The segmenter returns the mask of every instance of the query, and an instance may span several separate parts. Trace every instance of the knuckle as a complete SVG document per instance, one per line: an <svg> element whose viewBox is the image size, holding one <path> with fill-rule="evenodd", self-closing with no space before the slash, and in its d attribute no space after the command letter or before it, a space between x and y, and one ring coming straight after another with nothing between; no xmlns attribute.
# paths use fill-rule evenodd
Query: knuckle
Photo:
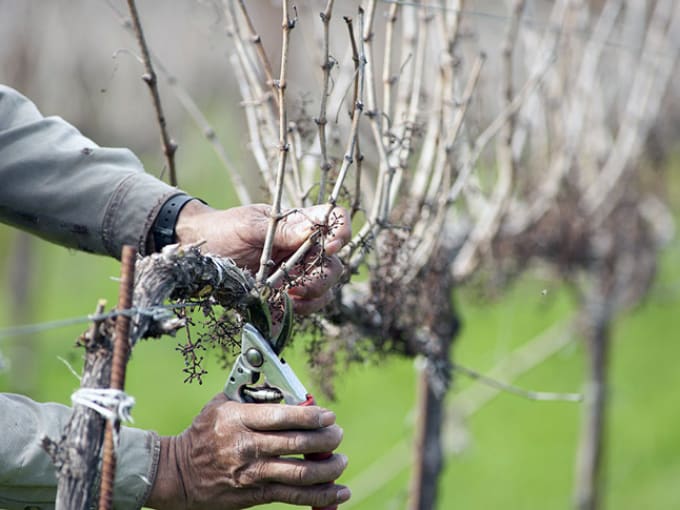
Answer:
<svg viewBox="0 0 680 510"><path fill-rule="evenodd" d="M271 421L273 423L277 423L284 422L288 415L286 407L278 404L262 404L258 406L265 416L269 417L267 421Z"/></svg>
<svg viewBox="0 0 680 510"><path fill-rule="evenodd" d="M286 444L288 451L295 453L300 452L303 448L304 442L304 437L305 437L303 433L294 433L289 435L287 439L287 444Z"/></svg>
<svg viewBox="0 0 680 510"><path fill-rule="evenodd" d="M251 438L244 434L240 434L236 439L234 445L234 451L236 454L237 458L241 459L253 457L253 453L255 449Z"/></svg>
<svg viewBox="0 0 680 510"><path fill-rule="evenodd" d="M266 468L262 462L256 462L243 469L236 472L235 482L237 483L239 488L260 487L266 478Z"/></svg>
<svg viewBox="0 0 680 510"><path fill-rule="evenodd" d="M290 503L294 505L302 505L309 504L309 499L304 492L298 491L293 491L292 493L291 491Z"/></svg>
<svg viewBox="0 0 680 510"><path fill-rule="evenodd" d="M219 468L226 485L236 488L245 488L254 485L257 480L257 470L256 463L252 463L252 455L248 452L252 451L252 447L249 441L239 438L231 447L226 449L223 461L220 464Z"/></svg>
<svg viewBox="0 0 680 510"><path fill-rule="evenodd" d="M243 484L242 477L239 466L226 466L222 469L221 476L221 483L227 486L234 488L243 488Z"/></svg>
<svg viewBox="0 0 680 510"><path fill-rule="evenodd" d="M213 424L213 433L219 438L227 437L234 434L234 427L241 428L241 422L233 419L235 414L240 420L240 413L238 412L238 408L234 408L234 402L227 402L214 408L214 415L210 418Z"/></svg>
<svg viewBox="0 0 680 510"><path fill-rule="evenodd" d="M231 451L229 457L233 459L233 464L236 466L245 466L255 461L259 460L262 456L262 448L261 446L252 433L250 434L241 434L231 442Z"/></svg>
<svg viewBox="0 0 680 510"><path fill-rule="evenodd" d="M296 484L301 485L305 484L305 483L309 477L309 473L307 468L303 465L294 465L292 473L292 478Z"/></svg>
<svg viewBox="0 0 680 510"><path fill-rule="evenodd" d="M331 505L336 502L336 490L332 487L328 488L322 488L314 492L312 496L312 507L323 507Z"/></svg>
<svg viewBox="0 0 680 510"><path fill-rule="evenodd" d="M237 469L238 470L228 470L225 475L229 481L230 485L234 488L239 489L245 489L251 485L247 477L242 471Z"/></svg>
<svg viewBox="0 0 680 510"><path fill-rule="evenodd" d="M255 431L262 430L270 424L282 422L285 418L285 413L281 408L285 406L266 404L261 404L254 406L250 404L243 404L244 409L242 410L241 421L244 427L251 433Z"/></svg>
<svg viewBox="0 0 680 510"><path fill-rule="evenodd" d="M236 489L255 489L263 485L266 477L266 469L262 462L241 462L226 467L223 471L227 484Z"/></svg>
<svg viewBox="0 0 680 510"><path fill-rule="evenodd" d="M257 487L254 493L254 497L253 497L255 505L265 504L273 502L275 498L272 493L266 485L262 485L264 486Z"/></svg>

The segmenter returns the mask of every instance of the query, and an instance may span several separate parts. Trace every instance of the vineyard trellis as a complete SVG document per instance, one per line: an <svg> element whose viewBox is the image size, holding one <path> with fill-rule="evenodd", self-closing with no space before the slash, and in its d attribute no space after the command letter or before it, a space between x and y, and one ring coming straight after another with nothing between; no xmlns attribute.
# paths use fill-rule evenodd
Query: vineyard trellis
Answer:
<svg viewBox="0 0 680 510"><path fill-rule="evenodd" d="M247 290L241 299L281 294L261 290L298 285L312 271L324 271L323 233L334 225L333 208L343 205L350 213L356 234L340 254L347 271L329 307L312 321L314 330L323 332L314 343L312 364L329 381L338 363L396 355L422 358L415 460L410 495L410 508L434 508L437 497L437 480L443 464L442 434L447 413L445 399L455 366L450 359L460 320L450 298L457 288L485 274L503 286L537 263L546 264L573 286L580 297L581 317L590 360L574 505L583 510L597 508L607 390L607 357L611 324L619 311L644 297L653 276L657 251L673 227L661 201L653 194L640 170L646 137L657 118L680 51L680 4L672 0L641 3L605 0L600 7L582 0L557 0L551 3L512 0L504 13L487 13L505 25L494 53L481 51L478 18L485 13L471 2L368 1L339 3L328 0L322 11L312 2L281 0L280 45L266 48L259 33L269 29L266 8L239 0L213 2L233 47L229 62L241 94L252 157L260 178L243 178L198 107L145 42L134 0L127 0L135 21L127 25L142 44L146 80L154 97L169 169L175 145L165 130L155 69L168 79L168 88L196 121L226 167L242 202L258 195L260 186L271 205L271 220L259 270L253 278L235 268L209 276L211 288L228 296L225 306L244 306L229 293L236 289ZM325 221L291 259L274 268L270 260L274 229L289 210L322 203L329 209ZM154 335L180 327L181 321L159 322L143 314L132 317L137 331L152 326ZM178 282L175 273L162 282L163 292L150 302L140 302L141 279L136 282L135 307L155 306L171 295L167 282ZM180 252L183 260L203 270L211 265L195 246ZM160 260L174 260L180 253L168 251L137 262L144 270ZM303 94L310 113L290 98ZM186 299L207 283L181 293ZM86 342L96 342L97 323Z"/></svg>

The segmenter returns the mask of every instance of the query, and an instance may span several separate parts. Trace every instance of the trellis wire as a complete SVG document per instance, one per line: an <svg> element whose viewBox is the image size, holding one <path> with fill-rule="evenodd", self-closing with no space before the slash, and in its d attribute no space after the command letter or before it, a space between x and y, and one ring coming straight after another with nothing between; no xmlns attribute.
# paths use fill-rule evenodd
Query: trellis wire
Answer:
<svg viewBox="0 0 680 510"><path fill-rule="evenodd" d="M171 317L170 311L177 309L191 308L202 305L200 302L188 302L186 303L180 303L142 308L132 307L128 309L120 310L113 310L109 312L101 314L92 314L38 323L8 327L0 329L0 340L12 337L33 334L78 324L86 323L94 321L102 321L122 315L128 316L141 315L151 316L157 320Z"/></svg>

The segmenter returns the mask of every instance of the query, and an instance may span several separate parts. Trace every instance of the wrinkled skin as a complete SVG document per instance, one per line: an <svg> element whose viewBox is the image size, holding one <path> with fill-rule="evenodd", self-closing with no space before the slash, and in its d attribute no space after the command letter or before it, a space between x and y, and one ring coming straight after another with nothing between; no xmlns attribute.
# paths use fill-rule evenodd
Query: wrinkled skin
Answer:
<svg viewBox="0 0 680 510"><path fill-rule="evenodd" d="M191 201L182 209L176 225L177 238L181 244L204 241L204 252L230 257L240 266L256 272L259 266L261 253L270 219L270 206L262 204L238 207L225 210L216 210L198 201ZM342 274L342 266L336 254L349 240L351 235L350 221L345 210L337 207L333 210L334 228L324 240L326 260L323 271L318 273L302 287L294 287L288 291L293 301L296 313L307 314L321 309L331 298L330 290ZM330 206L320 205L302 209L285 216L279 221L274 239L272 258L277 265L292 254L309 237L315 226L324 222ZM310 252L309 257L316 255Z"/></svg>
<svg viewBox="0 0 680 510"><path fill-rule="evenodd" d="M310 461L286 456L335 450L342 440L342 429L335 424L335 414L317 406L307 407L272 404L241 404L228 401L222 393L207 404L188 429L178 436L162 438L160 460L156 480L146 505L152 508L210 510L238 509L276 501L286 503L321 507L341 503L349 499L350 493L347 488L333 484L346 467L347 459L342 455L336 454L324 461Z"/></svg>
<svg viewBox="0 0 680 510"><path fill-rule="evenodd" d="M350 498L349 488L334 484L347 466L346 456L335 454L323 461L306 461L302 454L335 451L343 437L332 412L316 406L307 407L272 404L245 404L228 401L221 393L207 404L188 429L178 436L163 437L156 477L145 505L152 508L175 510L228 510L275 502L322 507L342 503ZM176 227L177 238L181 244L205 241L203 251L232 258L238 265L257 271L269 221L270 207L265 205L244 206L221 211L215 210L197 201L191 201L181 210ZM318 310L328 302L331 289L342 274L342 267L336 254L351 237L348 214L341 208L333 210L335 227L323 240L326 259L323 269L311 273L304 286L288 289L297 313L305 314ZM272 257L277 264L290 255L308 238L314 227L326 218L329 206L314 206L288 215L279 222L275 236Z"/></svg>

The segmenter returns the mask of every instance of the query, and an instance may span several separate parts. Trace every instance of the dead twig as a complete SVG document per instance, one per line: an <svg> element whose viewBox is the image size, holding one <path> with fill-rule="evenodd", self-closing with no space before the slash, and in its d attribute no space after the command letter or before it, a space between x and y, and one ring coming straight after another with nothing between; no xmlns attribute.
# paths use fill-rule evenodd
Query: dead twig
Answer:
<svg viewBox="0 0 680 510"><path fill-rule="evenodd" d="M284 0L282 6L282 32L281 65L279 78L275 85L278 95L279 131L279 156L276 176L275 193L270 214L270 219L260 260L260 265L257 273L256 280L259 284L263 284L273 264L271 257L276 229L282 214L282 201L286 164L290 145L288 141L288 126L285 95L287 85L288 57L290 33L295 26L295 20L290 17L288 1Z"/></svg>
<svg viewBox="0 0 680 510"><path fill-rule="evenodd" d="M177 149L177 144L171 138L168 133L165 116L160 97L157 80L157 76L154 69L150 53L145 39L135 0L127 0L128 5L135 33L141 52L145 68L145 73L142 78L149 88L160 132L162 146L169 174L169 181L171 185L177 186L177 179L175 161L174 156Z"/></svg>
<svg viewBox="0 0 680 510"><path fill-rule="evenodd" d="M315 120L318 127L318 133L321 156L321 160L319 189L317 197L317 203L322 203L325 197L328 175L332 167L328 159L327 138L326 127L328 122L327 115L327 109L330 81L330 73L336 62L330 58L330 32L329 28L332 16L332 12L334 0L328 0L325 9L320 14L321 21L323 25L323 51L322 55L323 61L321 66L323 79L319 111L319 115Z"/></svg>

